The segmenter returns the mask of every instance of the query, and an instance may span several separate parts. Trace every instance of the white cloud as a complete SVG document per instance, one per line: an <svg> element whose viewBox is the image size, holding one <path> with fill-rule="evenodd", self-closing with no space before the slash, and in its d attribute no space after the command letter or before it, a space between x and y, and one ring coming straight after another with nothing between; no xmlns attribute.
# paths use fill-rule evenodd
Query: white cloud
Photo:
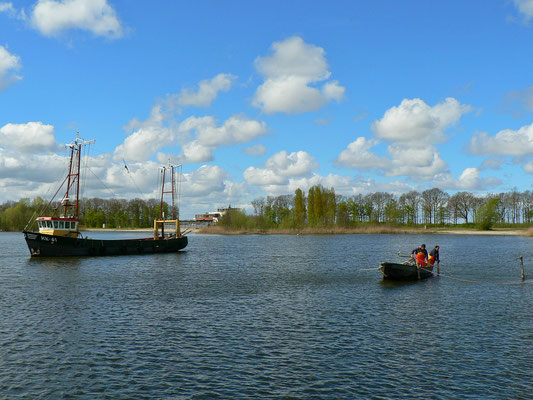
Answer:
<svg viewBox="0 0 533 400"><path fill-rule="evenodd" d="M446 170L447 166L446 162L442 160L436 149L430 145L419 148L415 148L401 144L393 144L388 146L387 151L390 157L380 156L369 150L379 143L376 140L359 137L354 142L350 143L346 149L341 152L335 161L341 166L357 169L368 170L376 170L388 176L406 176L418 180L429 181L436 175L442 173Z"/></svg>
<svg viewBox="0 0 533 400"><path fill-rule="evenodd" d="M529 174L533 174L533 161L530 161L522 165L523 170L527 173Z"/></svg>
<svg viewBox="0 0 533 400"><path fill-rule="evenodd" d="M182 152L178 158L180 162L201 162L213 160L212 152L219 147L248 142L256 138L265 134L267 130L265 123L250 119L245 116L239 115L235 115L226 120L223 125L217 126L215 118L210 116L198 118L193 116L188 118L180 124L179 129L181 137L187 138L191 136L196 138L190 141L186 139L182 145Z"/></svg>
<svg viewBox="0 0 533 400"><path fill-rule="evenodd" d="M31 21L32 25L43 34L47 36L56 36L64 31L72 29L79 29L89 31L98 36L104 36L110 38L117 38L123 36L123 29L114 9L107 2L107 0L39 0L32 10Z"/></svg>
<svg viewBox="0 0 533 400"><path fill-rule="evenodd" d="M261 156L265 154L267 150L265 146L261 144L258 144L248 147L243 150L243 153L253 156Z"/></svg>
<svg viewBox="0 0 533 400"><path fill-rule="evenodd" d="M282 151L275 154L266 161L264 168L258 168L251 166L244 171L243 176L248 184L261 186L268 185L282 185L287 183L289 178L309 175L313 169L318 168L318 164L314 161L314 157L303 151L294 152L289 155L286 151Z"/></svg>
<svg viewBox="0 0 533 400"><path fill-rule="evenodd" d="M17 124L9 123L0 128L0 146L23 153L38 152L47 152L56 150L58 146L55 140L54 133L54 127L51 125L47 125L40 122L31 122L24 124Z"/></svg>
<svg viewBox="0 0 533 400"><path fill-rule="evenodd" d="M266 124L249 118L244 115L235 115L227 119L221 126L217 126L217 122L213 116L196 117L192 116L178 124L174 120L174 115L171 105L168 100L159 102L152 107L150 117L143 122L133 118L124 128L129 131L133 131L125 140L123 144L116 147L114 154L115 159L123 158L137 161L146 160L153 156L159 149L169 146L181 145L181 152L178 156L162 154L156 154L159 160L169 158L178 163L191 162L205 162L213 160L213 151L219 147L245 143L265 134L267 130Z"/></svg>
<svg viewBox="0 0 533 400"><path fill-rule="evenodd" d="M187 162L191 163L195 163L212 161L214 158L213 153L214 147L210 146L206 146L202 144L197 141L191 141L193 142L185 143L182 147L182 151L176 160L183 163Z"/></svg>
<svg viewBox="0 0 533 400"><path fill-rule="evenodd" d="M429 181L439 174L444 173L447 169L447 164L441 157L435 147L429 145L421 147L414 148L407 146L396 144L388 147L387 151L391 156L392 160L390 166L386 172L386 176L406 176L416 180Z"/></svg>
<svg viewBox="0 0 533 400"><path fill-rule="evenodd" d="M514 0L515 5L519 11L519 12L523 14L526 20L532 19L533 15L533 0Z"/></svg>
<svg viewBox="0 0 533 400"><path fill-rule="evenodd" d="M16 55L9 53L7 49L0 45L0 90L12 83L21 79L23 79L18 75L17 75L12 72L21 68L20 57Z"/></svg>
<svg viewBox="0 0 533 400"><path fill-rule="evenodd" d="M486 190L497 186L501 184L500 180L494 177L484 178L480 178L480 170L477 168L466 168L461 174L458 179L453 178L449 173L446 173L436 177L434 182L436 186L444 190Z"/></svg>
<svg viewBox="0 0 533 400"><path fill-rule="evenodd" d="M346 147L336 159L337 165L357 169L370 169L390 177L404 176L417 181L430 181L443 174L447 174L447 164L441 157L434 144L445 140L445 130L459 121L462 115L472 110L471 106L461 104L453 98L448 98L441 103L431 107L420 99L404 99L399 106L388 109L381 120L376 120L371 126L376 136L389 142L387 149L388 157L380 156L370 149L380 143L376 140L360 137Z"/></svg>
<svg viewBox="0 0 533 400"><path fill-rule="evenodd" d="M326 101L336 100L337 101L341 101L344 96L345 91L344 87L340 86L338 81L333 81L325 84L322 90L323 95Z"/></svg>
<svg viewBox="0 0 533 400"><path fill-rule="evenodd" d="M533 124L524 126L517 130L507 129L500 131L494 136L490 136L485 132L478 132L472 137L468 148L473 154L484 155L496 155L519 156L533 154Z"/></svg>
<svg viewBox="0 0 533 400"><path fill-rule="evenodd" d="M244 171L243 176L249 185L265 186L266 185L282 185L288 182L287 178L278 174L272 170L250 166Z"/></svg>
<svg viewBox="0 0 533 400"><path fill-rule="evenodd" d="M187 89L183 89L180 94L176 96L176 103L181 106L209 107L220 91L226 92L230 90L232 83L232 81L236 79L236 76L229 74L222 74L222 73L209 80L203 80L198 84L198 88L195 92Z"/></svg>
<svg viewBox="0 0 533 400"><path fill-rule="evenodd" d="M349 144L347 148L340 153L336 160L337 163L343 166L351 168L372 169L376 168L379 169L387 169L391 162L385 157L381 157L368 150L379 143L375 140L371 139L369 140L364 137L358 137L355 141Z"/></svg>
<svg viewBox="0 0 533 400"><path fill-rule="evenodd" d="M228 179L228 173L220 167L215 165L203 165L191 173L184 175L184 183L182 184L184 196L204 196L214 192L223 192L225 188L224 185L224 181Z"/></svg>
<svg viewBox="0 0 533 400"><path fill-rule="evenodd" d="M265 167L276 171L283 176L288 176L292 177L305 175L309 173L314 169L318 168L318 164L314 161L314 157L303 151L299 151L289 154L285 151L282 151L275 154L265 162Z"/></svg>
<svg viewBox="0 0 533 400"><path fill-rule="evenodd" d="M444 131L449 127L459 121L462 115L472 111L472 107L468 105L463 105L453 98L448 98L443 102L432 107L428 105L421 99L416 98L414 99L404 99L399 106L395 106L386 111L382 119L375 121L372 125L372 129L375 133L377 137L390 141L405 142L415 142L422 141L425 143L435 143L442 142L445 138Z"/></svg>
<svg viewBox="0 0 533 400"><path fill-rule="evenodd" d="M274 196L294 193L298 187L306 193L311 186L320 185L327 188L334 188L336 194L348 196L360 194L366 194L378 192L387 192L395 194L404 193L415 189L413 186L401 181L395 181L381 182L366 178L342 176L337 174L329 174L325 176L314 173L311 176L290 178L285 184L273 184L260 186L267 195L274 195Z"/></svg>
<svg viewBox="0 0 533 400"><path fill-rule="evenodd" d="M123 144L119 145L114 152L115 159L120 159L124 158L130 160L138 161L147 160L159 149L168 145L172 144L176 137L176 132L165 124L165 116L160 105L155 105L151 111L150 117L144 122L140 122L136 120L131 120L126 129L136 130L126 138Z"/></svg>
<svg viewBox="0 0 533 400"><path fill-rule="evenodd" d="M54 182L60 172L64 169L66 158L63 156L55 154L37 154L21 153L15 150L6 149L0 148L0 182L9 179L31 182L45 183Z"/></svg>
<svg viewBox="0 0 533 400"><path fill-rule="evenodd" d="M266 81L257 90L252 104L268 114L279 112L291 114L315 111L331 100L340 101L344 95L345 89L336 81L327 82L321 87L316 87L318 83L329 79L331 72L329 72L324 49L315 45L305 43L301 37L291 37L283 41L272 44L272 55L265 57L258 57L255 61L256 68Z"/></svg>

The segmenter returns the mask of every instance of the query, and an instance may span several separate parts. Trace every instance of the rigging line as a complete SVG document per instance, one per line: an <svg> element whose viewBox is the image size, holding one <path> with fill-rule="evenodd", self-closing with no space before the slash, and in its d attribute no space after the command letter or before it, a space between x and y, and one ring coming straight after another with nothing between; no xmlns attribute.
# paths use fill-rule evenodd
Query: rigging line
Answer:
<svg viewBox="0 0 533 400"><path fill-rule="evenodd" d="M118 197L118 195L111 190L93 171L88 167L87 169L93 174L104 187L105 188L113 195L111 196Z"/></svg>
<svg viewBox="0 0 533 400"><path fill-rule="evenodd" d="M124 166L126 170L127 171L130 178L134 185L137 189L141 196L142 199L144 196L144 194L140 189L133 178L133 177L123 157Z"/></svg>

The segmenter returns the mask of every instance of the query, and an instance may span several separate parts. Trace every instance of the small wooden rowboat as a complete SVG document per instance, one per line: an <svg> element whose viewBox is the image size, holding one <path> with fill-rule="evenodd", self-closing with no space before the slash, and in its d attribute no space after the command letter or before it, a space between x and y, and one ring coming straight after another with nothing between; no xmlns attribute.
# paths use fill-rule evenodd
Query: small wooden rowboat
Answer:
<svg viewBox="0 0 533 400"><path fill-rule="evenodd" d="M433 271L433 266L430 266L419 268L414 264L411 263L407 264L385 262L381 263L379 268L383 276L383 280L396 280L400 281L419 280L425 279L434 276Z"/></svg>

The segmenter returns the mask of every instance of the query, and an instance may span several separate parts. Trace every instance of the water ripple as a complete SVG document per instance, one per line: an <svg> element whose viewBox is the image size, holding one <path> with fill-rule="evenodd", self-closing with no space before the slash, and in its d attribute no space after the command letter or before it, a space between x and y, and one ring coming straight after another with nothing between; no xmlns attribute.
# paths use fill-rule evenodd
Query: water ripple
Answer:
<svg viewBox="0 0 533 400"><path fill-rule="evenodd" d="M317 398L428 399L531 398L533 375L532 294L530 285L507 286L498 284L520 277L501 256L503 248L508 254L525 254L525 260L533 260L530 238L378 235L312 236L193 236L186 252L168 255L38 260L29 259L20 234L0 234L4 247L10 250L0 271L0 398L41 399L139 399L276 398L299 399ZM442 250L442 271L482 283L474 284L441 278L407 285L383 284L372 267L422 242L431 243L438 240ZM461 262L465 245L476 265L466 265Z"/></svg>

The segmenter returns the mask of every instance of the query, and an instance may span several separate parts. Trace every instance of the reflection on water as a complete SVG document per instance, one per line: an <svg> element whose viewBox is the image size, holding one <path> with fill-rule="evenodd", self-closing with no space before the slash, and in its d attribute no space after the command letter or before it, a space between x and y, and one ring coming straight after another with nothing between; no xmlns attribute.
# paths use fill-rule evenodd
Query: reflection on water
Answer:
<svg viewBox="0 0 533 400"><path fill-rule="evenodd" d="M504 285L520 281L519 255L524 255L526 274L533 275L532 238L426 235L254 236L191 236L185 252L169 254L92 258L31 259L21 234L0 234L4 257L0 274L0 363L0 398L179 398L183 397L264 398L294 397L299 398L530 398L533 378L532 284ZM398 283L382 281L377 267L381 261L396 261L398 250L406 253L421 243L441 245L441 273L463 279L433 278L422 282ZM103 233L111 239L119 234Z"/></svg>

